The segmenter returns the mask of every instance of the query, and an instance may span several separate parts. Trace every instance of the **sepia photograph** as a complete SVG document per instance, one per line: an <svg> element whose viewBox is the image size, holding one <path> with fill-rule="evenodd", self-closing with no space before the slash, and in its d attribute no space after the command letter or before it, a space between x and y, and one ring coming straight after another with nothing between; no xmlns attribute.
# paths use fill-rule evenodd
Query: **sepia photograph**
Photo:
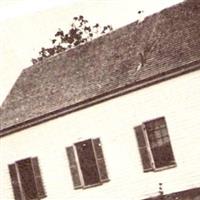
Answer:
<svg viewBox="0 0 200 200"><path fill-rule="evenodd" d="M200 200L200 0L78 0L0 0L0 200L189 200Z"/></svg>

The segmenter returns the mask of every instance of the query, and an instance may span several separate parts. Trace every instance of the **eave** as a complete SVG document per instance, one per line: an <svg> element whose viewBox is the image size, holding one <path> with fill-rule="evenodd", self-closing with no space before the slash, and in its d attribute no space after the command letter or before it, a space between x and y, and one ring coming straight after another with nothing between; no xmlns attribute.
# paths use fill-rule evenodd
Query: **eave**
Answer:
<svg viewBox="0 0 200 200"><path fill-rule="evenodd" d="M8 135L25 129L42 123L62 116L88 107L108 100L136 91L153 85L185 74L196 71L196 70L200 70L200 59L195 61L191 62L179 67L177 67L169 71L162 73L158 75L149 77L140 81L127 85L123 87L117 88L111 91L109 91L98 96L93 97L75 104L71 105L55 111L47 113L36 118L31 119L14 125L0 130L0 137L3 137Z"/></svg>

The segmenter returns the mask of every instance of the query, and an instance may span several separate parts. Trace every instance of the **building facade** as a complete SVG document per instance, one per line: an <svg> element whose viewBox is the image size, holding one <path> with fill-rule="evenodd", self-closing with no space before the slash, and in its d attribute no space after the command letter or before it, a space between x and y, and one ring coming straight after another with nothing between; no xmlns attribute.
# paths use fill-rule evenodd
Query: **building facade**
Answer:
<svg viewBox="0 0 200 200"><path fill-rule="evenodd" d="M147 18L141 24L136 22L91 42L28 68L23 71L1 108L0 113L1 126L0 151L1 160L0 165L0 199L15 199L19 200L34 199L82 199L128 199L132 200L153 199L172 199L195 200L200 199L200 137L199 133L200 127L200 41L199 28L200 6L198 2L189 0Z"/></svg>

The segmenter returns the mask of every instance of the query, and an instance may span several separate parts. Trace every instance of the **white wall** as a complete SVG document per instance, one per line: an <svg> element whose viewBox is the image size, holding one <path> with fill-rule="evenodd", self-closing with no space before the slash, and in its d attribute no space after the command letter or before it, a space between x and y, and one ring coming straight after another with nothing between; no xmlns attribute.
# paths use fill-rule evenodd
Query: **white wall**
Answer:
<svg viewBox="0 0 200 200"><path fill-rule="evenodd" d="M13 199L11 184L7 165L25 157L38 156L43 177L44 184L47 192L47 199L58 200L66 199L75 200L94 199L137 200L151 195L155 195L158 191L158 183L162 181L164 192L168 193L200 186L200 122L200 70L183 76L119 97L91 107L44 123L40 125L1 138L0 143L0 199L5 200ZM110 181L100 186L82 190L73 190L72 182L65 151L65 147L75 142L94 137L100 137L108 170ZM135 136L134 134L133 127L140 124L144 121L151 119L165 115L177 166L178 167L163 171L143 173Z"/></svg>

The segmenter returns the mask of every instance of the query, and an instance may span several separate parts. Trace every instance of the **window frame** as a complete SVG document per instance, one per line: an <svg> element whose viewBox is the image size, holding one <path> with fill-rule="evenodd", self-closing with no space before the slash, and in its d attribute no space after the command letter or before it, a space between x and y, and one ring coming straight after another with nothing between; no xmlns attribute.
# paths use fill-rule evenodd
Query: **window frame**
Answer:
<svg viewBox="0 0 200 200"><path fill-rule="evenodd" d="M167 125L165 117L157 117L159 118L154 118L154 119L143 122L141 125L135 127L135 134L136 132L136 128L140 126L141 127L143 136L145 141L146 147L146 148L148 155L149 161L151 168L146 168L146 170L142 161L143 171L144 172L151 172L149 171L157 172L168 169L176 167L177 165L175 158L173 149L171 143L171 142ZM156 168L155 159L152 150L151 143L150 145L150 140L148 134L148 132L146 126L147 123L152 123L158 120L161 120L162 118L165 124L165 128L167 133L167 136L165 135L164 137L168 137L168 144L170 145L171 151L172 152L170 152L174 160L172 160L172 162L174 161L174 163L166 165L167 166L157 167ZM156 140L162 138L163 136L161 132L161 137L159 138L155 138ZM140 151L141 162L143 158L141 152ZM155 129L152 131L158 130L156 131L161 130L161 128L159 129ZM141 148L139 145L139 143L138 143L138 147ZM137 137L137 142L138 142L138 138ZM164 144L160 145L163 146L163 145Z"/></svg>
<svg viewBox="0 0 200 200"><path fill-rule="evenodd" d="M72 181L74 185L74 189L85 189L101 185L105 183L106 182L110 181L108 174L108 170L107 169L105 160L103 152L102 145L100 138L96 138L92 139L91 138L89 139L83 140L75 143L71 146L66 147L67 150L67 148L71 148L73 149L74 157L74 161L76 162L76 166L78 175L80 181L80 185L79 186L75 186L74 181L73 174L72 176L70 161L68 156L68 161L72 178ZM90 140L91 142L92 150L94 155L95 161L95 165L97 169L99 181L95 183L91 184L88 184L85 182L83 173L84 173L81 168L81 164L79 158L78 152L76 147L78 143L85 143L83 142L88 141ZM100 143L97 144L100 146L101 146L100 151L100 158L98 158L97 153L95 147L95 141ZM98 162L98 160L102 160L103 162L103 171L102 173L100 169L100 165ZM102 177L101 177L103 172L106 172L105 173L106 178L102 179Z"/></svg>
<svg viewBox="0 0 200 200"><path fill-rule="evenodd" d="M18 160L13 163L8 165L8 167L10 175L11 183L13 191L14 198L17 200L21 200L28 199L33 200L38 199L42 199L47 197L46 192L44 187L40 169L39 162L37 157L29 157L22 159ZM24 177L28 177L31 178L25 174L29 171L27 171L24 175L23 172L23 165L25 165L25 169L30 171L32 175L31 182L30 182ZM29 192L27 195L26 191L27 192L26 190L32 186L34 184L35 192L31 194ZM29 183L31 185L27 188L26 189L23 185L23 179ZM16 187L18 187L17 190L16 192ZM34 195L31 197L29 196Z"/></svg>
<svg viewBox="0 0 200 200"><path fill-rule="evenodd" d="M95 186L101 185L102 184L100 180L100 175L98 166L97 161L96 155L94 150L94 146L92 140L93 139L87 139L89 140L84 140L84 141L78 142L74 144L73 145L74 150L77 157L78 167L79 174L81 181L82 184L84 189L89 188ZM86 182L84 178L84 174L83 174L84 172L82 171L80 161L78 152L76 144L77 145L79 143L85 143L83 142L88 141L90 140L91 141L92 151L94 155L95 163L95 165L97 169L98 176L99 182L98 182L91 184L86 184Z"/></svg>

